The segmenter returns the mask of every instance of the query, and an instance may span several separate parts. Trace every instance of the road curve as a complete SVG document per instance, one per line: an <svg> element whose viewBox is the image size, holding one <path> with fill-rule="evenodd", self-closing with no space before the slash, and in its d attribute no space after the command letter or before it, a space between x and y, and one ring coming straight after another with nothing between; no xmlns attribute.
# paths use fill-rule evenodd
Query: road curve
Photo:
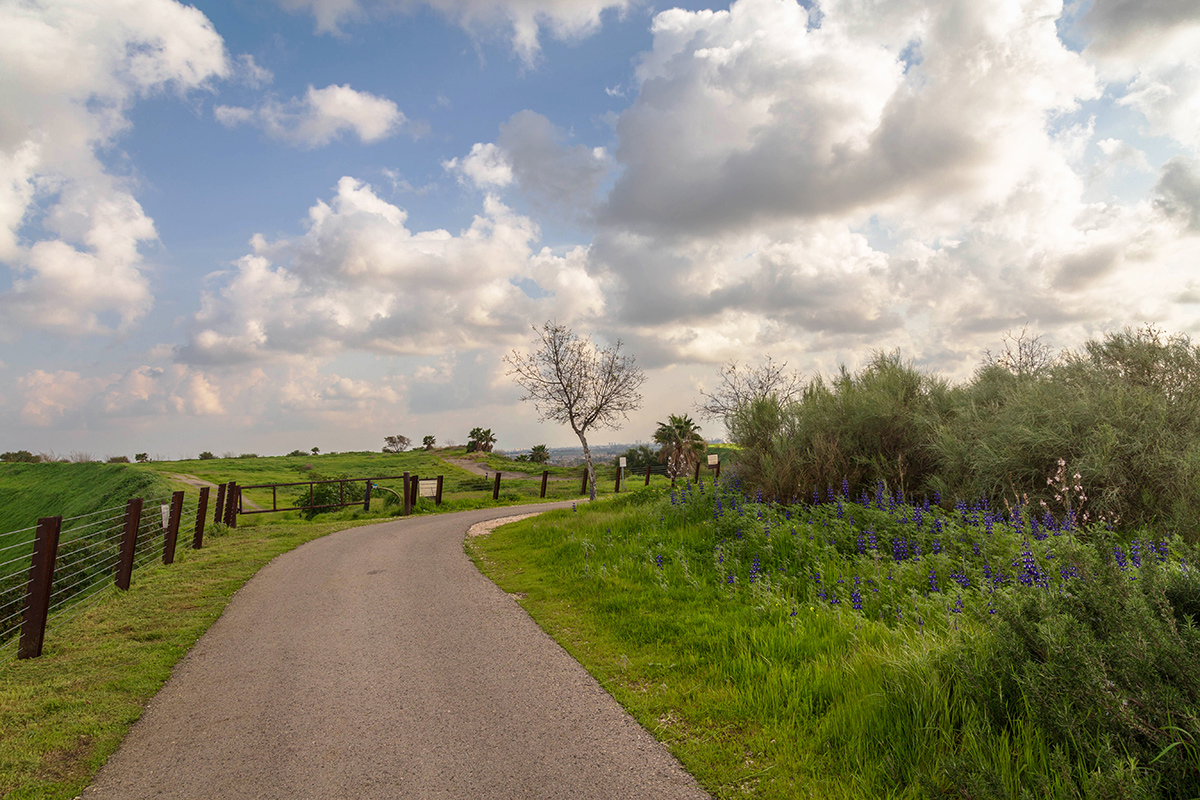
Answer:
<svg viewBox="0 0 1200 800"><path fill-rule="evenodd" d="M481 575L463 552L463 535L472 524L497 517L567 505L560 503L411 518L344 531L313 541L272 561L235 595L225 612L183 660L84 795L87 800L153 798L597 798L708 798L691 776L501 590Z"/></svg>

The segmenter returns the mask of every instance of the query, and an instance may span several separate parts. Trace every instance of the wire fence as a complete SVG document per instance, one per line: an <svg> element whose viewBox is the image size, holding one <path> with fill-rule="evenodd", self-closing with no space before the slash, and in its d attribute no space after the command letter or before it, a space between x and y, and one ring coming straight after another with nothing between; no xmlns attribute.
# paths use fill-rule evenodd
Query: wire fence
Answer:
<svg viewBox="0 0 1200 800"><path fill-rule="evenodd" d="M128 575L145 570L155 563L173 561L178 535L188 536L194 547L202 540L204 521L200 513L209 492L204 488L199 497L189 500L183 492L141 500L57 521L56 517L42 522L58 523L57 546L47 548L54 555L43 594L39 594L38 561L34 542L41 536L51 536L34 527L0 534L0 661L11 659L30 646L25 641L32 634L28 618L32 613L41 629L36 632L36 654L40 654L42 637L93 605L97 600L120 588L123 556Z"/></svg>

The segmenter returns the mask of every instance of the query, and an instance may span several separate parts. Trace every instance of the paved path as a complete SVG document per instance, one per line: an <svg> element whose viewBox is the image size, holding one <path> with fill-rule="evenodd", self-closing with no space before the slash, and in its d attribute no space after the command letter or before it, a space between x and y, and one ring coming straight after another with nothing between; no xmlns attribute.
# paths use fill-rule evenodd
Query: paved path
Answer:
<svg viewBox="0 0 1200 800"><path fill-rule="evenodd" d="M153 798L604 798L708 798L670 754L647 733L507 595L478 572L462 550L468 526L495 517L566 505L560 503L412 518L334 533L277 558L241 589L219 619L180 664L84 796L85 800Z"/></svg>

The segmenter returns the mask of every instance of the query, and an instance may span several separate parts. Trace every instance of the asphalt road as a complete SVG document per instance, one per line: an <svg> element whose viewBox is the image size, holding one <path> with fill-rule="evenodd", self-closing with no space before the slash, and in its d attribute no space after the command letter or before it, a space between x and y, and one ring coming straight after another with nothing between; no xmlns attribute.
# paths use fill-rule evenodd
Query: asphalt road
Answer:
<svg viewBox="0 0 1200 800"><path fill-rule="evenodd" d="M87 800L165 798L707 798L694 779L500 589L481 575L463 552L464 532L476 521L565 505L561 503L413 518L343 531L307 544L272 561L234 596L226 611L183 660L84 795Z"/></svg>

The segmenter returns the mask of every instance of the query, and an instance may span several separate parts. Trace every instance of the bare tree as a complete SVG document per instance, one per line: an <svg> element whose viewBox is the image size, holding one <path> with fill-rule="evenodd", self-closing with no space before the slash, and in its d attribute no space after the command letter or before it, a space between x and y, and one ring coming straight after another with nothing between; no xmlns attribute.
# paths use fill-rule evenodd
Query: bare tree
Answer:
<svg viewBox="0 0 1200 800"><path fill-rule="evenodd" d="M592 428L617 427L629 412L638 408L642 399L638 390L646 376L637 366L633 356L620 355L621 340L606 348L597 347L587 338L582 339L565 326L548 321L538 330L534 353L523 354L515 350L503 359L510 368L507 374L527 393L521 400L532 400L540 419L569 425L580 440L584 452L591 499L595 499L595 472L586 435Z"/></svg>
<svg viewBox="0 0 1200 800"><path fill-rule="evenodd" d="M1016 376L1037 376L1057 363L1058 359L1050 345L1041 341L1041 335L1030 336L1027 331L1027 327L1022 327L1020 333L1015 335L1009 330L1002 337L1003 351L994 353L989 349L984 351L983 367L1000 366Z"/></svg>
<svg viewBox="0 0 1200 800"><path fill-rule="evenodd" d="M701 390L703 402L695 404L694 408L703 418L728 420L737 408L752 401L761 400L773 395L778 399L781 406L798 396L804 387L800 373L786 371L787 362L776 363L768 353L761 364L751 367L742 366L734 359L723 365L720 372L720 385L711 393Z"/></svg>

